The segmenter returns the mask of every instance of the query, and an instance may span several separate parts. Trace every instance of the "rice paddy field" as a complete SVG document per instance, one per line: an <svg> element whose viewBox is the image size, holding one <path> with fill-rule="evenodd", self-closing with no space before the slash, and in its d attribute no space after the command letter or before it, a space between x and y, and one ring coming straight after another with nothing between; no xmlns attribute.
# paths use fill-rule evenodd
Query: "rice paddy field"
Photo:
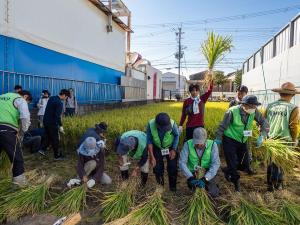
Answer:
<svg viewBox="0 0 300 225"><path fill-rule="evenodd" d="M56 219L64 215L80 212L82 218L80 224L143 224L147 225L174 224L201 224L205 225L216 224L245 225L279 224L300 225L300 179L299 160L296 152L296 160L286 161L297 164L289 167L285 182L285 190L272 193L267 192L266 178L265 155L260 152L263 156L256 158L252 164L257 174L250 176L242 172L241 181L241 194L232 193L233 186L226 181L220 168L217 179L221 192L221 197L214 200L209 199L204 192L191 192L186 185L186 178L179 172L176 194L169 192L166 185L165 190L158 190L152 170L150 170L149 178L145 188L137 188L133 191L127 190L136 185L121 185L116 153L113 144L116 137L124 132L132 129L145 130L148 121L160 112L167 112L172 119L179 123L183 103L171 102L165 102L99 112L72 118L63 119L65 134L61 136L61 146L68 160L61 162L53 162L53 153L49 151L46 157L30 154L24 150L24 154L26 171L30 171L28 177L33 177L33 186L20 190L10 186L8 178L0 180L0 221L13 225L22 224L53 224ZM66 187L66 183L72 178L76 178L76 171L77 155L75 147L80 137L87 128L91 127L104 120L108 125L107 139L108 143L108 150L106 154L106 172L113 178L113 184L109 186L97 184L93 190L87 190L85 186L80 186L70 190ZM206 106L205 119L205 127L210 138L214 139L214 134L228 107L228 103L216 102L208 102ZM27 211L19 207L20 202L24 201L24 197L32 195L37 196L30 198L31 202L27 202ZM5 170L5 157L2 156L0 166L0 177L7 177ZM220 148L221 166L225 166L222 150ZM14 220L9 215L20 215L21 219ZM183 146L184 132L182 133L179 149ZM56 178L50 183L45 181L50 176ZM250 142L250 148L253 152L258 151ZM40 176L45 176L44 181L37 181ZM276 148L277 144L272 141L272 149ZM16 199L11 203L7 203L7 199ZM201 208L205 208L205 213L199 212ZM9 211L4 203L11 207ZM298 152L298 148L292 151Z"/></svg>

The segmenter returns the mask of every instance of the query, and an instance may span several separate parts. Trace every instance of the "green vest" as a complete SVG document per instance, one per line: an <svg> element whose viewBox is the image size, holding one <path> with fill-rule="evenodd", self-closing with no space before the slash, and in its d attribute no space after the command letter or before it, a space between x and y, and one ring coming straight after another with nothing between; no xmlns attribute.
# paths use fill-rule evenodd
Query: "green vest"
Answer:
<svg viewBox="0 0 300 225"><path fill-rule="evenodd" d="M174 139L174 135L172 134L172 130L169 131L165 133L162 143L161 144L161 140L160 140L155 119L153 119L149 121L149 124L151 132L153 139L154 145L159 148L161 149L170 148L172 144ZM171 122L172 128L174 124L174 122L172 119Z"/></svg>
<svg viewBox="0 0 300 225"><path fill-rule="evenodd" d="M237 141L241 143L245 143L248 139L248 137L245 137L243 132L247 130L252 130L255 113L249 115L248 120L246 126L243 122L240 113L240 106L234 106L229 109L232 113L233 117L233 121L232 122L229 126L224 132L224 135Z"/></svg>
<svg viewBox="0 0 300 225"><path fill-rule="evenodd" d="M267 119L269 123L270 127L269 136L272 138L284 138L289 141L292 141L292 139L289 126L290 116L293 110L295 109L296 105L293 104L282 100L278 100L268 105L267 110Z"/></svg>
<svg viewBox="0 0 300 225"><path fill-rule="evenodd" d="M12 126L16 128L20 127L19 126L19 121L20 113L16 107L15 108L14 103L15 99L20 98L22 97L19 94L15 93L5 93L7 94L0 95L0 124L4 124Z"/></svg>
<svg viewBox="0 0 300 225"><path fill-rule="evenodd" d="M134 137L138 139L138 144L137 149L132 150L128 152L128 155L133 158L138 160L141 159L141 158L146 147L147 142L146 139L146 134L143 132L136 130L132 130L127 132L126 132L122 134L121 139L121 140L128 137Z"/></svg>
<svg viewBox="0 0 300 225"><path fill-rule="evenodd" d="M206 147L203 153L201 160L201 164L199 165L199 158L193 143L193 142L192 138L191 140L187 141L188 145L189 153L187 165L188 169L193 173L195 170L195 166L200 166L203 168L208 169L210 168L211 162L211 154L213 145L213 141L211 140L207 140L206 145Z"/></svg>

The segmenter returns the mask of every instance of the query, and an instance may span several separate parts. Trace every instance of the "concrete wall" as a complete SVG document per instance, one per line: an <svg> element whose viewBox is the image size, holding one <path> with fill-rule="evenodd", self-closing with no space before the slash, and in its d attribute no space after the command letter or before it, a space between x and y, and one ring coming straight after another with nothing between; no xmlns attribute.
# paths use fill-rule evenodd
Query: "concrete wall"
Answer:
<svg viewBox="0 0 300 225"><path fill-rule="evenodd" d="M106 32L107 16L87 0L16 0L0 0L0 34L19 40L64 54L122 72L125 71L126 32L113 22L113 32L109 33Z"/></svg>

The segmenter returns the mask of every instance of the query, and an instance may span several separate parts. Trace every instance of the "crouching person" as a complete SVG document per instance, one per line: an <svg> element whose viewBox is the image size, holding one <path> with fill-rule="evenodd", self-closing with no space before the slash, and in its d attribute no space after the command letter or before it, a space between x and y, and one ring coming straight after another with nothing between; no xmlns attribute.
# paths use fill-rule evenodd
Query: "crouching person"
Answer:
<svg viewBox="0 0 300 225"><path fill-rule="evenodd" d="M107 125L103 122L93 128L89 128L86 132L81 139L78 150L78 155L77 172L80 179L90 188L94 186L96 182L103 184L111 184L112 180L104 171L105 167L105 151L106 147L105 145L104 134L107 129Z"/></svg>
<svg viewBox="0 0 300 225"><path fill-rule="evenodd" d="M219 196L219 189L215 181L215 177L220 166L220 160L219 156L218 145L211 140L207 139L207 131L203 128L196 128L193 133L193 139L188 140L184 145L182 150L180 154L179 165L180 168L187 179L188 186L190 189L201 188L205 188L208 192L210 196L214 198Z"/></svg>
<svg viewBox="0 0 300 225"><path fill-rule="evenodd" d="M130 166L129 158L138 161L134 167L133 172L132 170L131 176L137 176L139 171L141 176L141 182L142 186L145 186L148 178L149 168L149 164L147 146L147 139L145 133L137 130L132 130L122 134L116 141L116 145L117 153L119 157L119 163L121 172L121 176L123 180L127 180L129 177L129 164Z"/></svg>

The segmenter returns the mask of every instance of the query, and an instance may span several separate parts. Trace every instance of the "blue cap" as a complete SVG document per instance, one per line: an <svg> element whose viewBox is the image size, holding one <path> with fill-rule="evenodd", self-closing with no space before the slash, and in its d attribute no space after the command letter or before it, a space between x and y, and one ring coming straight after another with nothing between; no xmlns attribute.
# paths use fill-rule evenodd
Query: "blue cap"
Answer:
<svg viewBox="0 0 300 225"><path fill-rule="evenodd" d="M261 105L260 101L259 103L256 96L252 95L248 95L246 96L242 99L241 104L253 105L257 106Z"/></svg>

